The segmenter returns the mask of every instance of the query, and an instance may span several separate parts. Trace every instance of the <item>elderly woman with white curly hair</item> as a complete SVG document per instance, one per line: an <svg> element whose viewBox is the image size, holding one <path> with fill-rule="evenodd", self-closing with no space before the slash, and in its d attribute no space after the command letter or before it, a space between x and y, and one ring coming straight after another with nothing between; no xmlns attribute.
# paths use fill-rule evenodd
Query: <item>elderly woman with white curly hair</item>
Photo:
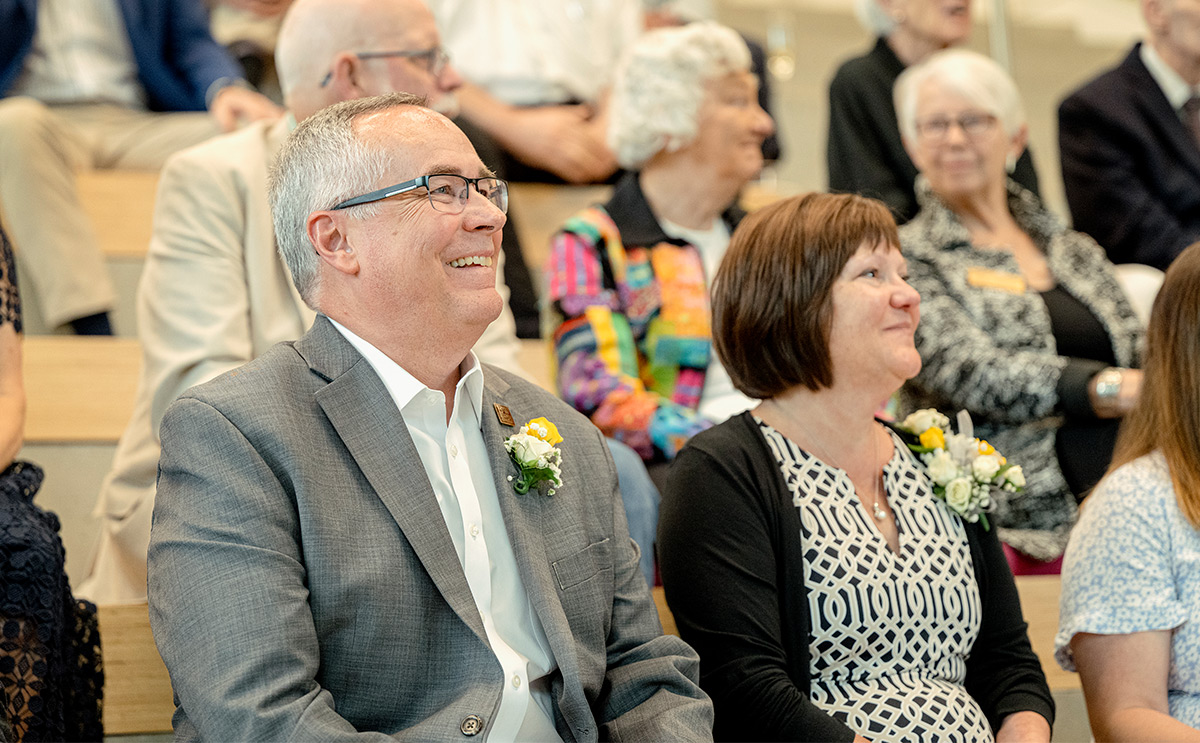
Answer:
<svg viewBox="0 0 1200 743"><path fill-rule="evenodd" d="M628 50L618 69L611 94L608 141L621 166L629 171L617 184L610 200L574 215L553 238L548 268L550 308L555 317L553 337L559 394L607 434L631 446L647 460L669 460L692 434L751 407L754 402L737 391L712 351L708 287L743 212L735 205L739 192L762 168L761 144L775 126L757 101L757 80L750 70L750 55L743 40L732 30L709 21L647 33Z"/></svg>
<svg viewBox="0 0 1200 743"><path fill-rule="evenodd" d="M921 174L916 186L921 212L899 231L913 286L922 294L923 321L915 334L924 367L903 389L907 407L970 411L978 434L1023 467L1028 481L1024 491L999 500L994 518L1014 572L1057 572L1078 502L1104 474L1111 457L1119 419L1136 404L1142 374L1137 367L1144 333L1103 251L1089 236L1071 230L1008 174L1024 148L1028 133L1019 94L1010 76L991 59L965 50L947 50L906 71L896 83L895 100L904 142Z"/></svg>

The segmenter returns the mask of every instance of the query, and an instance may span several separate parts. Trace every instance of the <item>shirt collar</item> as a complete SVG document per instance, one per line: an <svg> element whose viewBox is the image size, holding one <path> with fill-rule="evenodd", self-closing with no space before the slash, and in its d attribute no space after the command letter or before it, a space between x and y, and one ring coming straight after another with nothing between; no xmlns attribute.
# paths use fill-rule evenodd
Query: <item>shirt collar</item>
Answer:
<svg viewBox="0 0 1200 743"><path fill-rule="evenodd" d="M330 322L363 357L373 368L387 389L397 407L401 411L421 393L430 389L372 344L331 318L327 318ZM460 365L460 378L456 386L456 394L465 387L465 399L470 402L469 412L476 428L481 427L483 380L482 368L475 354L471 350ZM455 415L462 415L466 411L460 410L455 406Z"/></svg>
<svg viewBox="0 0 1200 743"><path fill-rule="evenodd" d="M641 188L637 172L628 172L620 178L614 189L609 201L603 207L620 230L622 242L628 246L652 246L665 242L680 243L679 239L668 236L655 217ZM735 202L720 216L731 232L746 213Z"/></svg>
<svg viewBox="0 0 1200 743"><path fill-rule="evenodd" d="M1151 43L1143 42L1139 50L1140 58L1152 77L1162 90L1172 108L1178 111L1196 92L1177 72L1166 63Z"/></svg>

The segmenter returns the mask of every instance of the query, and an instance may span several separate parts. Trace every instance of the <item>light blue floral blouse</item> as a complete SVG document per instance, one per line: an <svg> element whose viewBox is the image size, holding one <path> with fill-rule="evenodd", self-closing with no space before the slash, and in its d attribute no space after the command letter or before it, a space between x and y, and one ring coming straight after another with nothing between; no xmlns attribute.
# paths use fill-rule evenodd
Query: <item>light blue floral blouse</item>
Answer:
<svg viewBox="0 0 1200 743"><path fill-rule="evenodd" d="M1065 670L1076 670L1069 643L1075 633L1120 634L1160 630L1173 630L1167 686L1170 716L1200 729L1200 531L1190 524L1179 509L1165 459L1157 451L1123 466L1103 480L1086 502L1070 540L1063 564L1059 630L1055 640L1056 660Z"/></svg>

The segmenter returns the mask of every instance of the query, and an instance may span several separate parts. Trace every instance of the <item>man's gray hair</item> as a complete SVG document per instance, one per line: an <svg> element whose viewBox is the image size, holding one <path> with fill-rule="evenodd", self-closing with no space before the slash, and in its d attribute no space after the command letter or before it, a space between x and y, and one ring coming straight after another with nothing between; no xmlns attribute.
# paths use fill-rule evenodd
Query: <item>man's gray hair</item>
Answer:
<svg viewBox="0 0 1200 743"><path fill-rule="evenodd" d="M749 71L750 55L743 39L732 29L710 21L702 21L675 28L665 28L646 33L630 46L618 66L609 104L610 115L607 142L621 168L639 170L657 153L675 151L694 141L698 128L698 113L705 94L705 84L731 73Z"/></svg>
<svg viewBox="0 0 1200 743"><path fill-rule="evenodd" d="M1026 124L1026 116L1015 82L1001 66L989 57L965 49L947 49L933 54L925 60L905 70L898 78L894 90L894 100L900 131L909 141L915 141L918 94L927 82L934 81L948 91L964 98L977 107L997 117L1004 130L1011 138Z"/></svg>
<svg viewBox="0 0 1200 743"><path fill-rule="evenodd" d="M367 146L356 135L355 122L361 116L403 106L424 106L425 98L403 93L350 100L329 106L302 121L285 141L271 170L269 181L269 197L279 251L303 300L314 309L319 309L317 300L320 260L307 235L307 219L314 211L327 210L345 200L379 188L391 160L390 152ZM378 203L350 207L346 212L357 218L372 217L378 212Z"/></svg>
<svg viewBox="0 0 1200 743"><path fill-rule="evenodd" d="M897 24L895 19L880 6L878 0L855 0L855 14L861 24L869 31L878 36L888 36L895 28Z"/></svg>

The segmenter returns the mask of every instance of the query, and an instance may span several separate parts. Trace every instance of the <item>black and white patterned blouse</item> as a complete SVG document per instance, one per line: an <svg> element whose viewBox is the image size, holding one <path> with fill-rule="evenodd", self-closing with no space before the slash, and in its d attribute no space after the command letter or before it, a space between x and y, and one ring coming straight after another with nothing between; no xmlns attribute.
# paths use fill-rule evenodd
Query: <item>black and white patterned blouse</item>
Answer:
<svg viewBox="0 0 1200 743"><path fill-rule="evenodd" d="M22 332L21 307L17 286L15 262L11 247L4 232L0 229L0 325L12 324L17 333Z"/></svg>
<svg viewBox="0 0 1200 743"><path fill-rule="evenodd" d="M758 421L800 512L805 550L804 575L812 626L810 638L810 697L815 705L869 739L880 741L992 741L992 731L981 708L965 689L966 661L980 632L982 605L964 525L933 494L922 467L893 433L895 452L884 469L884 484L899 533L899 554L893 552L862 506L847 473L821 462L768 425Z"/></svg>
<svg viewBox="0 0 1200 743"><path fill-rule="evenodd" d="M1086 405L1086 382L1104 364L1075 360L1059 355L1045 302L1033 288L1009 292L971 279L973 271L1020 278L1021 272L1011 252L977 247L956 215L932 191L923 176L916 183L921 212L900 230L902 249L909 265L909 282L921 295L921 319L915 339L923 361L922 371L901 390L902 412L931 407L952 414L964 408L972 415L976 436L988 440L1011 461L1022 466L1028 484L1022 493L998 496L993 518L1004 541L1035 558L1048 561L1062 554L1077 513L1076 502L1060 467L1054 442L1066 411L1059 384L1064 379ZM1144 333L1103 250L1089 236L1070 230L1034 196L1009 179L1008 204L1012 217L1044 254L1054 280L1095 315L1107 334L1118 366L1138 366Z"/></svg>

